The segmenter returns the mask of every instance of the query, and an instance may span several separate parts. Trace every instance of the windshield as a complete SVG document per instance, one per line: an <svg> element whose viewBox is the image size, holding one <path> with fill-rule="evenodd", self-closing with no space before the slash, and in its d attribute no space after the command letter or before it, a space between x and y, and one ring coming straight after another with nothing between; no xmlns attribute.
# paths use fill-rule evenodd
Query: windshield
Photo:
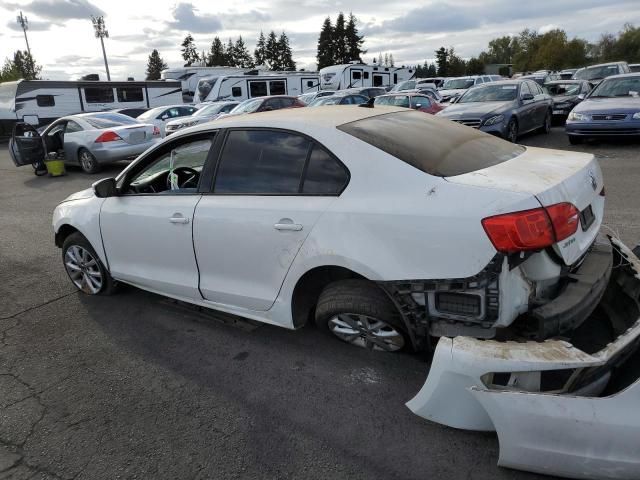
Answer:
<svg viewBox="0 0 640 480"><path fill-rule="evenodd" d="M499 101L503 102L516 100L517 96L518 86L514 84L508 84L504 85L496 84L494 85L489 85L479 88L470 89L460 97L457 103L491 102Z"/></svg>
<svg viewBox="0 0 640 480"><path fill-rule="evenodd" d="M101 114L94 114L82 117L84 121L85 121L95 128L99 129L115 127L123 125L137 124L141 123L134 119L125 115L116 113L105 113Z"/></svg>
<svg viewBox="0 0 640 480"><path fill-rule="evenodd" d="M224 105L219 104L215 104L213 105L206 105L199 108L192 116L197 117L208 116L218 114L220 109L224 107Z"/></svg>
<svg viewBox="0 0 640 480"><path fill-rule="evenodd" d="M160 111L162 111L164 107L159 107L161 108L157 108L149 110L143 113L137 117L137 119L142 120L146 120L154 118L158 115Z"/></svg>
<svg viewBox="0 0 640 480"><path fill-rule="evenodd" d="M206 99L209 94L214 86L219 77L207 77L199 80L197 87L198 93L199 98L202 100Z"/></svg>
<svg viewBox="0 0 640 480"><path fill-rule="evenodd" d="M337 128L403 161L428 174L445 177L460 175L493 166L511 159L523 153L525 148L480 131L434 116L410 110L398 112L379 115L341 125Z"/></svg>
<svg viewBox="0 0 640 480"><path fill-rule="evenodd" d="M413 89L416 87L416 81L414 80L408 80L395 85L391 90L392 91L408 90Z"/></svg>
<svg viewBox="0 0 640 480"><path fill-rule="evenodd" d="M374 101L374 105L385 105L402 107L409 108L409 97L406 95L386 95L382 96L376 97Z"/></svg>
<svg viewBox="0 0 640 480"><path fill-rule="evenodd" d="M456 79L447 80L444 84L443 89L447 90L448 89L467 89L474 85L474 79L469 79L460 78Z"/></svg>
<svg viewBox="0 0 640 480"><path fill-rule="evenodd" d="M343 97L339 96L326 96L328 97L323 97L315 100L308 106L313 107L324 105L334 105L339 104Z"/></svg>
<svg viewBox="0 0 640 480"><path fill-rule="evenodd" d="M631 77L626 77L605 80L598 85L590 96L589 98L608 97L628 97L626 96L636 97L640 96L640 76L635 76Z"/></svg>
<svg viewBox="0 0 640 480"><path fill-rule="evenodd" d="M581 89L581 85L576 83L565 83L561 84L546 84L545 86L548 92L552 96L567 96L578 95Z"/></svg>
<svg viewBox="0 0 640 480"><path fill-rule="evenodd" d="M254 112L259 108L262 103L263 99L251 99L241 103L234 108L230 113L234 114L243 113L250 113Z"/></svg>
<svg viewBox="0 0 640 480"><path fill-rule="evenodd" d="M609 76L614 75L619 73L617 65L611 65L607 66L599 66L589 67L578 71L575 75L575 79L583 80L587 80L587 81L605 78Z"/></svg>

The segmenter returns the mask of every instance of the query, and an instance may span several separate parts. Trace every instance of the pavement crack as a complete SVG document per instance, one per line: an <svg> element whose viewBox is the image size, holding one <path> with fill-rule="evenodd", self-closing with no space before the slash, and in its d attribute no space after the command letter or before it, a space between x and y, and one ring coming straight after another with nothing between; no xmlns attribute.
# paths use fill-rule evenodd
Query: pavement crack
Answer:
<svg viewBox="0 0 640 480"><path fill-rule="evenodd" d="M75 290L68 293L54 298L37 305L29 307L18 312L8 316L4 316L0 317L0 320L5 320L15 318L23 314L50 304L75 294L78 292ZM18 324L15 325L4 330L6 332L16 327Z"/></svg>

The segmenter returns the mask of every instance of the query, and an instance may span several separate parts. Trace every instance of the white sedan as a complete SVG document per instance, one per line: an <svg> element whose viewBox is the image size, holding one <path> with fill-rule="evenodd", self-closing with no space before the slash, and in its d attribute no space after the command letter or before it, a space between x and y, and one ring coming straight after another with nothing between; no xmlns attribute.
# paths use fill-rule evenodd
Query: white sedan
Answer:
<svg viewBox="0 0 640 480"><path fill-rule="evenodd" d="M542 393L553 385L559 393L573 392L574 387L595 396L603 390L603 379L612 372L613 363L603 360L597 371L586 375L594 365L592 354L612 341L617 353L626 352L640 335L640 326L622 335L639 317L627 304L636 302L638 280L622 244L598 240L604 209L604 185L600 168L593 155L522 147L453 122L417 112L386 107L358 108L337 106L287 110L231 117L180 131L143 154L115 179L105 179L68 198L54 210L55 243L61 248L65 268L75 287L88 294L111 294L118 281L187 302L295 330L313 321L323 330L352 345L388 351L426 348L433 337L440 337L431 376L410 407L421 416L461 428L492 429L488 414L468 389L475 387L489 393L503 388ZM561 337L574 343L570 363L559 348L541 349L539 341ZM611 332L593 341L580 333L585 328ZM491 347L501 361L486 363ZM557 377L540 375L540 370L558 372ZM593 311L615 313L611 321L607 314L591 315ZM452 344L451 336L466 340ZM563 375L569 367L574 376Z"/></svg>
<svg viewBox="0 0 640 480"><path fill-rule="evenodd" d="M154 124L160 131L163 138L166 133L166 124L169 122L178 118L192 115L197 111L197 107L190 105L169 105L153 108L148 110L137 117L140 122Z"/></svg>

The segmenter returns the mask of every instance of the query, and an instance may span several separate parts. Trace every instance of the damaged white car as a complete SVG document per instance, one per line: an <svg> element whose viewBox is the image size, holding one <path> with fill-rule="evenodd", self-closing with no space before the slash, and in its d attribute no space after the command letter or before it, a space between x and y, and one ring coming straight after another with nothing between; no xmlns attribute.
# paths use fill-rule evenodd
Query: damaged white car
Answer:
<svg viewBox="0 0 640 480"><path fill-rule="evenodd" d="M638 423L624 431L626 443L614 452L593 451L594 442L617 434L605 413L580 426L584 431L552 456L541 453L560 416L565 424L577 425L589 408L609 410L616 398L624 403L639 393L636 385L625 390L617 372L635 348L640 331L638 260L621 242L600 235L606 195L601 170L593 155L522 147L447 120L401 109L380 108L318 107L227 118L178 132L145 153L114 179L105 179L68 198L55 209L53 225L67 273L78 289L90 294L111 293L119 281L187 302L294 329L314 320L323 330L351 344L381 350L426 349L438 341L426 385L408 405L417 415L461 429L497 430L502 442L501 465L589 478L639 478L639 459L630 452L640 440ZM583 458L588 466L575 466Z"/></svg>

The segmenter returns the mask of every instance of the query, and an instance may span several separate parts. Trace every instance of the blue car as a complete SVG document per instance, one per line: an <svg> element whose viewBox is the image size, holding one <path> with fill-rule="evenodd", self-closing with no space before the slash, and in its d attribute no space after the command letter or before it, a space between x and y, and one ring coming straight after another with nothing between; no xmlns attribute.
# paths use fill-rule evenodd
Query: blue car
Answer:
<svg viewBox="0 0 640 480"><path fill-rule="evenodd" d="M569 114L566 124L566 132L571 144L581 143L585 138L610 137L627 137L640 136L640 73L609 76L593 89L585 100L576 106Z"/></svg>

